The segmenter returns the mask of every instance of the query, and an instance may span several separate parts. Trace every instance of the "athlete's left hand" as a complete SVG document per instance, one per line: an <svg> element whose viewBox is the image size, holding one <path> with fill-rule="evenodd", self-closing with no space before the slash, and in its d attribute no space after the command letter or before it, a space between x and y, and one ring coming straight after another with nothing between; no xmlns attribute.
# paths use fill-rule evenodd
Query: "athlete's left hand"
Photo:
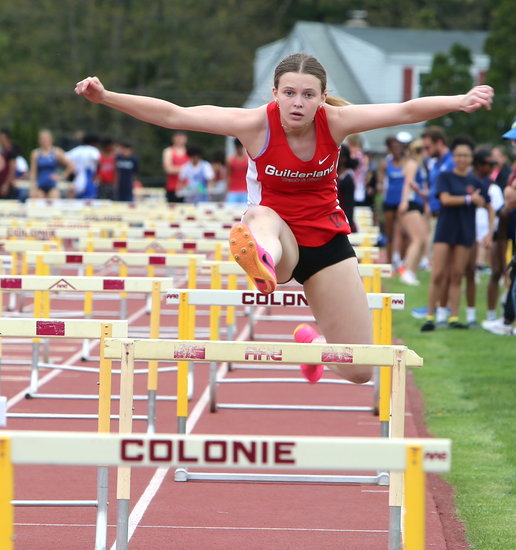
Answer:
<svg viewBox="0 0 516 550"><path fill-rule="evenodd" d="M480 85L474 87L466 94L461 98L460 110L467 113L471 113L483 107L490 111L494 95L494 91L492 87L488 85Z"/></svg>

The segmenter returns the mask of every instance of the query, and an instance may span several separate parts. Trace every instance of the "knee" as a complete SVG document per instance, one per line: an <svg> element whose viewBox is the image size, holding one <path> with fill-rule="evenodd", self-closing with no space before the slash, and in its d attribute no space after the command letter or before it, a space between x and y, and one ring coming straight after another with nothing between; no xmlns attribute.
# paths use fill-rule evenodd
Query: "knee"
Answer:
<svg viewBox="0 0 516 550"><path fill-rule="evenodd" d="M274 211L268 207L259 205L257 205L248 208L248 209L243 216L243 221L247 222L258 219L270 218L276 215Z"/></svg>
<svg viewBox="0 0 516 550"><path fill-rule="evenodd" d="M373 373L373 368L365 366L358 366L352 370L348 377L348 380L356 384L364 384L368 382L372 379Z"/></svg>

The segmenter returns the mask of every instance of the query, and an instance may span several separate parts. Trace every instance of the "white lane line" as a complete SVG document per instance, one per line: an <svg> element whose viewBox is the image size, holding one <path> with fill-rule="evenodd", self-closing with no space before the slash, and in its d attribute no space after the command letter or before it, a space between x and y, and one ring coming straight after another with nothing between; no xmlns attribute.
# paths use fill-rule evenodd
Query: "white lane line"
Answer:
<svg viewBox="0 0 516 550"><path fill-rule="evenodd" d="M167 474L168 468L158 468L154 474L146 488L130 514L128 522L128 541L130 541L144 514L155 496ZM208 385L189 415L186 424L186 432L187 434L192 432L202 413L209 402L209 387ZM217 372L217 378L223 378L227 373L228 367L227 363L222 363ZM237 341L244 340L249 334L249 326L247 323L243 329L236 338ZM264 306L257 309L257 314L263 314L265 310ZM116 550L116 539L111 548L111 550Z"/></svg>
<svg viewBox="0 0 516 550"><path fill-rule="evenodd" d="M387 534L389 530L379 529L334 529L312 528L270 527L272 528L261 527L242 527L220 526L174 526L152 525L140 525L139 527L143 529L197 530L206 530L245 531L256 531L311 532L358 533L368 533ZM37 527L77 527L92 528L97 526L94 524L65 524L53 523L49 524L27 523L15 523L14 526ZM115 528L116 524L108 524L108 528Z"/></svg>

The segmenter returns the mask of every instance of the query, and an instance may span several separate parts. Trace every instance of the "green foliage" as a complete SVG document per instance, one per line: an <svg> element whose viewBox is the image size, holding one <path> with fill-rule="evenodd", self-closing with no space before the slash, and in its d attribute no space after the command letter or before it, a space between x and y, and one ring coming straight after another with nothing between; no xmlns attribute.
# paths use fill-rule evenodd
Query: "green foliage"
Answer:
<svg viewBox="0 0 516 550"><path fill-rule="evenodd" d="M473 80L471 74L472 57L469 49L460 44L454 44L451 48L449 54L437 53L433 59L431 70L422 80L422 86L421 95L425 96L434 95L453 95L463 93L473 87ZM483 127L479 126L475 114L469 115L458 112L454 112L442 117L429 121L427 125L436 125L444 127L449 133L451 132L455 135L468 135L477 140L482 138Z"/></svg>
<svg viewBox="0 0 516 550"><path fill-rule="evenodd" d="M495 139L508 129L516 113L516 57L514 53L516 49L516 35L514 31L515 7L511 0L492 0L490 3L492 8L491 15L490 34L487 41L485 49L491 60L490 67L486 77L487 83L493 86L497 94L490 120L490 136Z"/></svg>
<svg viewBox="0 0 516 550"><path fill-rule="evenodd" d="M254 54L257 48L287 35L296 22L302 20L343 24L357 7L368 12L367 19L370 26L421 28L485 29L488 22L492 20L493 39L489 43L489 53L494 59L490 76L498 91L510 89L505 68L510 68L514 94L514 35L509 24L512 14L511 1L467 0L364 0L357 6L355 0L264 0L260 2L240 2L236 0L154 0L150 2L131 0L18 0L14 2L2 2L0 13L0 65L3 69L0 84L0 125L12 127L15 141L21 142L26 153L35 146L36 130L41 127L51 127L58 139L72 136L78 131L89 131L131 140L142 159L144 173L161 175L161 149L169 143L170 132L134 120L122 114L78 99L73 92L75 81L96 73L111 89L160 97L184 105L211 103L223 105L241 105L252 87ZM190 140L211 149L222 147L223 138L206 135L193 135ZM507 126L506 112L497 114L496 125ZM472 123L478 119L476 115L465 118ZM446 82L455 82L454 74Z"/></svg>
<svg viewBox="0 0 516 550"><path fill-rule="evenodd" d="M467 536L472 548L485 549L510 550L514 548L514 511L516 507L515 481L516 457L514 450L514 424L516 420L514 405L514 388L516 381L514 366L515 337L497 336L480 329L462 330L438 329L430 334L418 331L423 321L416 321L410 315L410 309L425 304L429 274L423 273L420 277L423 283L420 287L408 287L395 280L388 280L386 290L390 292L402 292L406 294L407 310L393 313L393 334L425 359L423 368L413 370L416 382L423 393L427 426L432 436L452 438L453 471L445 477L454 487L459 517L465 522ZM483 276L477 288L478 321L485 317L486 286L487 277Z"/></svg>

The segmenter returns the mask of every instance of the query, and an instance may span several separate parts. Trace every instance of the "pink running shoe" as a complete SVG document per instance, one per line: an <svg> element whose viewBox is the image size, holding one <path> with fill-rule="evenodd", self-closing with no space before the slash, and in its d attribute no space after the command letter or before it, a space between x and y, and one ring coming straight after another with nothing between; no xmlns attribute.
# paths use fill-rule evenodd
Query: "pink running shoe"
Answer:
<svg viewBox="0 0 516 550"><path fill-rule="evenodd" d="M310 343L320 335L309 325L304 323L296 327L293 334L296 342L303 343ZM311 365L301 364L300 366L303 376L311 383L317 383L322 376L324 369L324 365Z"/></svg>
<svg viewBox="0 0 516 550"><path fill-rule="evenodd" d="M273 259L255 240L248 226L243 223L237 223L231 228L230 235L230 249L234 258L249 276L252 280L259 291L264 294L269 294L275 291L277 281Z"/></svg>

